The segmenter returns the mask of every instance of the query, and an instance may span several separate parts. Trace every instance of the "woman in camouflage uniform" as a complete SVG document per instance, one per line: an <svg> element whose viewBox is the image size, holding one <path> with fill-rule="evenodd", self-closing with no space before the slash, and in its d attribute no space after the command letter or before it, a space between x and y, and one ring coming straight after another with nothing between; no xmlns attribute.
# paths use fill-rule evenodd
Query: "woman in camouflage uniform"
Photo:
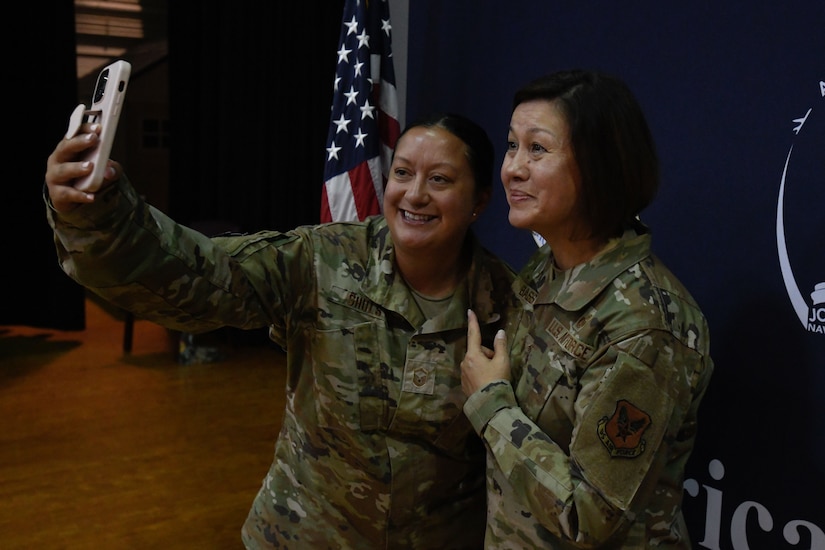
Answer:
<svg viewBox="0 0 825 550"><path fill-rule="evenodd" d="M290 231L210 238L178 224L140 199L117 163L111 162L106 187L92 196L72 188L72 181L90 172L90 166L74 161L83 150L96 144L99 128L84 127L81 135L62 140L49 158L46 175L49 203L47 211L62 268L74 279L101 296L139 316L175 330L198 332L229 326L250 329L269 326L271 338L286 349L288 368L285 412L272 463L241 532L246 548L450 548L479 548L484 534L484 449L462 411L464 401L458 365L466 350L466 310L473 307L490 336L499 325L514 273L480 246L469 228L491 198L494 150L484 130L462 116L438 116L408 127L398 140L384 197L384 214L359 222L300 227Z"/></svg>
<svg viewBox="0 0 825 550"><path fill-rule="evenodd" d="M651 235L637 216L652 200L658 187L658 162L653 140L641 109L625 83L603 74L566 70L536 80L515 93L506 153L501 169L511 225L536 232L546 241L521 271L513 288L520 303L495 341L495 356L481 346L474 317L470 315L468 352L462 365L464 389L470 397L463 408L488 447L488 548L691 548L681 509L684 469L697 435L697 412L713 370L706 320L690 293L651 251Z"/></svg>

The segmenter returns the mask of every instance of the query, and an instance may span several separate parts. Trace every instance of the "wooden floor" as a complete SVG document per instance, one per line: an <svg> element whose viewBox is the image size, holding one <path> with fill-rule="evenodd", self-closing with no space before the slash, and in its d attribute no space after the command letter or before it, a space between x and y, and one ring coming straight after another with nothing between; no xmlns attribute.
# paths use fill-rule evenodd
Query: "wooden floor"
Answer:
<svg viewBox="0 0 825 550"><path fill-rule="evenodd" d="M217 341L218 346L226 345L226 359L215 363L182 365L177 362L178 336L144 320L135 322L132 353L123 354L123 320L93 300L87 300L87 330L67 332L0 325L0 550L33 549L241 549L240 528L272 459L273 447L282 416L285 376L282 352L265 343Z"/></svg>

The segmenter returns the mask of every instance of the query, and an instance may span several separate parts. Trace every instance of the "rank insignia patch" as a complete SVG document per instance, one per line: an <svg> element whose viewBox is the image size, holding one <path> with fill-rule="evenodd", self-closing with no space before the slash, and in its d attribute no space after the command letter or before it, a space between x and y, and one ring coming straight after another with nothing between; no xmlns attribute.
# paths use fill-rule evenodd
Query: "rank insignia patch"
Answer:
<svg viewBox="0 0 825 550"><path fill-rule="evenodd" d="M604 416L598 423L598 436L613 457L637 457L645 450L645 441L642 437L645 431L651 425L651 419L649 415L628 401L624 400L619 400L611 417Z"/></svg>
<svg viewBox="0 0 825 550"><path fill-rule="evenodd" d="M416 393L416 394L433 395L435 390L436 369L434 364L426 361L410 361L405 370L402 391Z"/></svg>

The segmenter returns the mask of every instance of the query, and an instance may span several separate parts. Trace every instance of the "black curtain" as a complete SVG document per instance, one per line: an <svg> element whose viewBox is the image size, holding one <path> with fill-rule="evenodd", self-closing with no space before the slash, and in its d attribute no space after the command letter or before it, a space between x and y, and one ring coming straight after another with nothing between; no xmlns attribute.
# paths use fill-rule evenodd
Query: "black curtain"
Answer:
<svg viewBox="0 0 825 550"><path fill-rule="evenodd" d="M266 228L282 230L318 221L326 137L344 0L265 3L209 0L197 3L168 2L171 148L170 153L170 214L183 223L211 220L228 220L248 232ZM38 21L27 27L25 44L41 44L46 48L20 47L19 38L5 33L6 63L7 86L11 99L6 114L10 149L5 190L7 214L2 219L3 266L0 270L0 325L23 325L64 330L85 329L84 290L59 270L41 196L46 159L66 129L69 116L77 103L77 88L73 0L54 0L46 11L32 3L21 5L21 21Z"/></svg>
<svg viewBox="0 0 825 550"><path fill-rule="evenodd" d="M344 0L303 0L299 2L232 2L209 0L197 3L169 2L170 162L169 213L182 224L216 219L230 222L248 232L264 229L286 230L302 224L318 223L326 139Z"/></svg>
<svg viewBox="0 0 825 550"><path fill-rule="evenodd" d="M22 325L63 330L82 330L85 326L84 291L58 268L51 230L46 221L41 193L47 158L66 130L70 114L78 102L75 51L74 0L53 0L46 9L41 3L23 3L16 7L18 13L11 18L25 25L24 34L4 33L4 71L8 101L4 112L7 143L6 173L3 195L5 208L0 227L3 259L0 271L0 325Z"/></svg>

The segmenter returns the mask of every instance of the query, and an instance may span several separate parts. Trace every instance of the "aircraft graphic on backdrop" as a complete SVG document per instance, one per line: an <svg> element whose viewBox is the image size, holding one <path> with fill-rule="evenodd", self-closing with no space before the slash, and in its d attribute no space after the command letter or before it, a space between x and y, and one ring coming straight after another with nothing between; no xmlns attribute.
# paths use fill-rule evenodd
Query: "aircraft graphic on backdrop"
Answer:
<svg viewBox="0 0 825 550"><path fill-rule="evenodd" d="M825 273L823 273L823 281L815 284L810 294L811 302L810 308L805 297L799 287L792 269L786 243L784 207L785 194L788 172L794 148L792 143L787 155L782 175L777 205L776 228L776 233L779 262L784 283L793 308L803 326L807 331L820 334L825 334ZM803 117L792 120L796 125L793 129L794 134L802 139L808 137L803 131L805 127L811 120L812 114L822 118L822 109L809 108ZM820 99L825 98L825 81L819 81L819 88ZM813 177L825 178L824 172ZM822 245L821 241L812 244ZM819 183L825 186L825 180Z"/></svg>

